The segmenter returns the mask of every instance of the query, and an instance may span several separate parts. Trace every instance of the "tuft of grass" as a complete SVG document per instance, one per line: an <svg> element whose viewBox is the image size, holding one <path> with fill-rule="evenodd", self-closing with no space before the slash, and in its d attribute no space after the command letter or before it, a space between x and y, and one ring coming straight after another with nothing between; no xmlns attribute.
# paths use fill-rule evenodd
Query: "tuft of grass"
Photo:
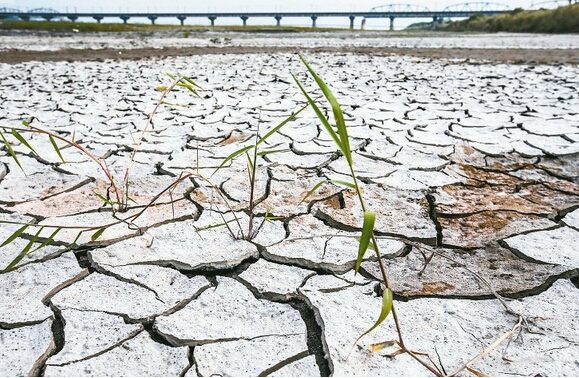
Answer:
<svg viewBox="0 0 579 378"><path fill-rule="evenodd" d="M259 147L291 121L295 120L298 115L309 106L305 105L287 117L277 125L266 132L264 136L260 137L259 132L259 125L255 136L255 140L254 144L244 146L233 152L222 160L221 164L215 169L214 174L224 167L228 163L243 155L246 157L248 178L249 196L249 219L247 232L245 233L240 228L241 237L247 240L253 240L257 235L265 222L274 219L266 213L262 223L257 227L254 226L255 212L254 213L255 203L255 194L256 174L258 166L258 157L262 157L273 154L287 151L287 149L264 149L260 150ZM228 228L234 237L236 235ZM227 226L229 224L225 223L223 225Z"/></svg>
<svg viewBox="0 0 579 378"><path fill-rule="evenodd" d="M78 247L77 242L84 233L91 233L90 242L96 242L109 227L122 223L131 224L159 200L163 194L168 193L172 196L172 191L182 182L193 174L182 174L166 188L162 190L148 203L143 205L142 209L134 215L120 217L115 213L123 213L129 209L129 202L137 204L130 196L130 183L129 179L131 168L140 145L148 128L152 125L152 120L168 94L175 89L183 88L197 96L201 87L187 76L167 74L173 81L169 86L164 86L161 97L154 110L149 116L147 123L130 156L122 181L122 186L109 169L104 159L93 154L80 143L76 141L74 131L71 139L49 130L34 126L31 122L23 121L21 127L14 127L0 126L0 137L8 153L20 168L26 174L13 147L13 143L19 143L26 147L34 156L40 157L35 149L26 137L30 134L48 137L50 143L62 163L66 162L58 143L74 148L98 165L100 170L106 178L109 186L105 195L95 192L95 196L103 202L104 206L110 206L115 221L102 225L76 226L39 225L20 222L0 220L0 224L20 225L21 226L1 243L0 248L7 246L19 238L32 236L27 244L19 253L1 272L11 271L28 254L41 249L53 242L55 237L63 228L79 230L75 240L67 246L73 249ZM46 237L42 236L43 230L52 230L51 234ZM31 249L37 241L43 241L35 250ZM34 235L25 234L27 230L37 231Z"/></svg>

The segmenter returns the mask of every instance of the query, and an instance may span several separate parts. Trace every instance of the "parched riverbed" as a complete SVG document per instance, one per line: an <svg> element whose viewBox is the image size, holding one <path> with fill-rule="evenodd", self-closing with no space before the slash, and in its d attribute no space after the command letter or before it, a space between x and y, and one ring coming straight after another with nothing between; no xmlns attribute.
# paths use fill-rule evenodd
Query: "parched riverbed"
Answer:
<svg viewBox="0 0 579 378"><path fill-rule="evenodd" d="M73 148L62 148L63 164L47 137L25 135L40 156L36 156L9 134L22 171L4 148L0 152L0 220L64 227L47 247L34 251L43 242L37 239L13 271L0 274L0 375L270 375L274 376L365 375L426 375L431 374L407 354L387 357L396 347L371 352L369 345L397 338L392 318L354 345L356 339L376 321L381 305L378 263L369 250L359 275L354 275L362 211L353 190L327 183L302 202L309 190L322 180L348 180L348 166L310 108L265 142L263 149L281 150L258 159L254 206L260 233L250 242L239 239L248 227L249 187L244 156L213 172L229 154L253 141L306 103L290 75L294 73L317 94L296 53L255 51L250 54L217 54L120 60L0 63L0 123L20 128L22 120L74 140L103 161L120 182L148 118L170 80L165 73L190 75L203 89L198 98L184 89L170 94L139 145L129 175L131 202L129 212L113 214L94 193L107 194L108 183L96 163ZM470 364L472 372L493 375L579 375L579 293L578 286L579 250L579 68L575 65L525 65L405 56L309 51L305 56L332 87L344 111L354 153L353 160L368 205L376 212L375 229L395 296L395 303L407 347L430 356L444 373L450 374L498 340L503 342L487 356ZM117 222L92 242L90 233L82 235L74 252L68 248L78 233L65 226L98 226L135 214L154 199L156 204L132 222ZM38 227L0 249L0 264L5 268L34 237ZM172 191L155 198L185 171L195 174ZM21 226L0 224L0 243ZM210 177L212 185L196 176Z"/></svg>

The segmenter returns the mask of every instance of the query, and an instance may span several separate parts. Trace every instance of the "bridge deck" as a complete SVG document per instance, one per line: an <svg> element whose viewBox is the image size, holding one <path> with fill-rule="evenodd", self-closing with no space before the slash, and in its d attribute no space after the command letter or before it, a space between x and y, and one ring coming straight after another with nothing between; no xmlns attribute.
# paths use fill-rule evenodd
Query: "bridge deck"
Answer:
<svg viewBox="0 0 579 378"><path fill-rule="evenodd" d="M64 12L52 13L4 12L0 12L0 16L9 17L48 17L52 18L65 17L75 17L79 18L86 17L112 17L119 18L123 17L138 18L146 18L150 17L165 18L188 17L192 18L223 17L302 17L354 17L377 18L390 18L388 17L403 18L460 17L469 17L475 15L492 15L504 13L507 11L499 10L490 10L488 11L409 11L395 12L391 11L385 12L337 12L333 11L325 12L197 12L193 13L189 12L129 12L125 13L121 12L84 12L80 13Z"/></svg>

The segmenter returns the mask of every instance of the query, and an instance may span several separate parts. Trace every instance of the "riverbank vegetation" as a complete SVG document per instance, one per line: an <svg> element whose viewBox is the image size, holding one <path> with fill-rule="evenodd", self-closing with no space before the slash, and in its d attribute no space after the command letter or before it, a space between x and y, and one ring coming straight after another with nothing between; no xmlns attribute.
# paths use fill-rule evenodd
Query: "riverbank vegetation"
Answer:
<svg viewBox="0 0 579 378"><path fill-rule="evenodd" d="M517 9L506 14L495 16L475 16L465 20L445 23L440 26L440 30L451 31L502 32L550 33L579 33L579 4L575 4L552 9L532 10L528 10Z"/></svg>

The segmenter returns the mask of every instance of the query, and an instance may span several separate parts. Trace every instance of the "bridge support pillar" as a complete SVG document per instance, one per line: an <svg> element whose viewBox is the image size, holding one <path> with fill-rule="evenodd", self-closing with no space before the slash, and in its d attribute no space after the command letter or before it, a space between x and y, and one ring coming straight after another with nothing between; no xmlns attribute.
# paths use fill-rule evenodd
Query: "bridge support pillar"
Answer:
<svg viewBox="0 0 579 378"><path fill-rule="evenodd" d="M41 17L47 21L51 21L53 17L51 16L47 16L48 15Z"/></svg>
<svg viewBox="0 0 579 378"><path fill-rule="evenodd" d="M276 21L276 25L277 27L281 26L281 22L282 16L278 15L277 15L274 17Z"/></svg>
<svg viewBox="0 0 579 378"><path fill-rule="evenodd" d="M183 16L179 16L176 18L180 21L180 25L183 26L184 26L184 21L185 21L187 17Z"/></svg>
<svg viewBox="0 0 579 378"><path fill-rule="evenodd" d="M316 28L316 22L318 17L316 16L311 16L312 24L312 28Z"/></svg>
<svg viewBox="0 0 579 378"><path fill-rule="evenodd" d="M100 24L102 20L105 17L101 16L93 16L93 20L94 18L97 22L98 23Z"/></svg>
<svg viewBox="0 0 579 378"><path fill-rule="evenodd" d="M74 16L70 15L66 17L72 22L76 22L76 21L78 18L78 16Z"/></svg>
<svg viewBox="0 0 579 378"><path fill-rule="evenodd" d="M148 16L147 18L151 21L152 25L155 25L155 22L157 18L157 16Z"/></svg>
<svg viewBox="0 0 579 378"><path fill-rule="evenodd" d="M30 20L30 16L19 16L20 19L24 21L28 21Z"/></svg>
<svg viewBox="0 0 579 378"><path fill-rule="evenodd" d="M124 24L127 24L129 19L131 18L127 16L120 16L120 17Z"/></svg>
<svg viewBox="0 0 579 378"><path fill-rule="evenodd" d="M247 21L249 17L247 16L241 16L241 20L242 20L244 28L246 25L247 27Z"/></svg>
<svg viewBox="0 0 579 378"><path fill-rule="evenodd" d="M395 17L390 17L390 19L389 30L392 31L394 30L394 21Z"/></svg>
<svg viewBox="0 0 579 378"><path fill-rule="evenodd" d="M215 21L217 17L213 16L209 16L208 18L209 18L211 25L211 27L214 27L215 25Z"/></svg>
<svg viewBox="0 0 579 378"><path fill-rule="evenodd" d="M350 24L350 29L354 29L354 24L355 16L349 16Z"/></svg>
<svg viewBox="0 0 579 378"><path fill-rule="evenodd" d="M437 30L439 20L437 16L434 16L433 18L432 25L431 29L434 31Z"/></svg>

